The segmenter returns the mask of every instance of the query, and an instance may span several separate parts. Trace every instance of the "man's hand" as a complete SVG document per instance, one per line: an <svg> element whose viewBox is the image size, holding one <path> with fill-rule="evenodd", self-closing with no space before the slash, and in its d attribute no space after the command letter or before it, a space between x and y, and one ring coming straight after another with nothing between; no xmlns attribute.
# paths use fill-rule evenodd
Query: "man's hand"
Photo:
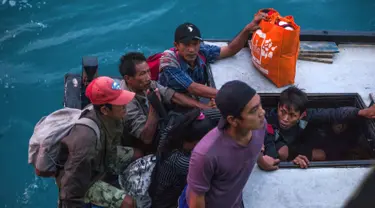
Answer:
<svg viewBox="0 0 375 208"><path fill-rule="evenodd" d="M278 165L280 161L279 159L275 159L267 155L260 155L259 157L258 164L261 169L267 171L277 170L278 169Z"/></svg>
<svg viewBox="0 0 375 208"><path fill-rule="evenodd" d="M156 94L160 101L161 101L161 96L159 91L157 87L156 89L154 89L155 94ZM151 94L152 92L148 89L147 91L147 95Z"/></svg>
<svg viewBox="0 0 375 208"><path fill-rule="evenodd" d="M157 87L154 91L155 93L158 97L161 102L161 97L160 92L158 88Z"/></svg>
<svg viewBox="0 0 375 208"><path fill-rule="evenodd" d="M126 195L122 203L120 208L136 208L136 204L135 200L131 197L132 196Z"/></svg>
<svg viewBox="0 0 375 208"><path fill-rule="evenodd" d="M262 13L260 13L256 14L254 18L251 23L250 23L246 26L246 30L250 32L253 32L259 29L260 29L259 24L261 20L266 19L266 17L269 15L265 13L260 12Z"/></svg>
<svg viewBox="0 0 375 208"><path fill-rule="evenodd" d="M358 114L358 115L371 119L375 119L375 104L370 107L365 109L360 110Z"/></svg>
<svg viewBox="0 0 375 208"><path fill-rule="evenodd" d="M293 160L293 164L294 162L295 164L300 166L299 167L304 169L308 167L309 163L309 161L307 157L303 155L299 155Z"/></svg>

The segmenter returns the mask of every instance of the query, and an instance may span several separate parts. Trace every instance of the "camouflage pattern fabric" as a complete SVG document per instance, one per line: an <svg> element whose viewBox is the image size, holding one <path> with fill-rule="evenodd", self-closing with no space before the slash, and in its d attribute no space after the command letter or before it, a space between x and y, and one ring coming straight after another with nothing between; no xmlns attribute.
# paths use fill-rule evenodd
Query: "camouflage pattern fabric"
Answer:
<svg viewBox="0 0 375 208"><path fill-rule="evenodd" d="M121 207L121 204L126 195L125 191L119 189L109 184L102 181L97 181L92 185L86 193L85 199L85 203L91 203L96 205L108 208L117 208ZM131 147L120 146L116 146L116 151L113 153L108 155L107 162L108 160L108 167L109 171L113 172L116 174L120 173L125 170L126 167L130 164L134 154L134 149Z"/></svg>
<svg viewBox="0 0 375 208"><path fill-rule="evenodd" d="M126 168L131 162L134 154L134 149L131 147L120 146L116 146L116 149L109 154L108 154L107 158L107 162L109 171L117 175L120 175Z"/></svg>
<svg viewBox="0 0 375 208"><path fill-rule="evenodd" d="M87 192L84 200L86 204L92 202L90 203L100 206L108 208L120 208L123 201L126 195L124 191L117 188L109 184L102 181L98 181L92 185Z"/></svg>
<svg viewBox="0 0 375 208"><path fill-rule="evenodd" d="M151 207L151 199L148 193L148 191L151 181L151 176L155 166L156 162L156 155L147 155L138 159L132 163L124 170L122 174L119 175L119 183L121 187L125 192L128 195L132 196L136 200L137 208L147 208Z"/></svg>

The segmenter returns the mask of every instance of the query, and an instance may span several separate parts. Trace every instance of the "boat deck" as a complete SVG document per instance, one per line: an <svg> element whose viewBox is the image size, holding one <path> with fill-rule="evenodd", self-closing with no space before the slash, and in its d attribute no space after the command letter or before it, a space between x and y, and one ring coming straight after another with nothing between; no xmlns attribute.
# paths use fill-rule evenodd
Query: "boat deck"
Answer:
<svg viewBox="0 0 375 208"><path fill-rule="evenodd" d="M282 169L272 172L263 172L256 166L248 181L244 190L244 199L245 207L261 207L270 208L274 207L283 208L295 207L308 208L336 208L341 207L345 204L345 200L349 197L367 173L369 172L370 168L353 167L347 168L310 168L305 170L299 169ZM374 77L375 55L375 46L343 45L339 45L340 53L335 55L333 64L322 63L298 60L295 84L309 93L359 93L367 106L370 104L369 93L375 92ZM280 92L287 87L278 88L266 78L253 66L249 49L245 48L233 57L221 60L211 65L212 74L216 88L219 89L225 82L237 79L247 83L259 92L270 93L275 93ZM227 42L206 42L206 44L212 44L222 46Z"/></svg>
<svg viewBox="0 0 375 208"><path fill-rule="evenodd" d="M369 93L375 92L375 75L374 77L375 69L375 45L368 45L364 46L344 44L346 45L338 45L340 52L335 55L334 60L332 64L321 63L308 61L298 60L295 80L295 84L309 93L359 93L366 104L370 105ZM278 88L270 81L266 78L255 68L251 62L251 55L249 49L244 48L233 57L220 60L211 65L212 74L217 90L226 82L237 79L247 83L259 92L280 92L288 87ZM222 46L228 44L225 42L206 42L206 44L210 44Z"/></svg>

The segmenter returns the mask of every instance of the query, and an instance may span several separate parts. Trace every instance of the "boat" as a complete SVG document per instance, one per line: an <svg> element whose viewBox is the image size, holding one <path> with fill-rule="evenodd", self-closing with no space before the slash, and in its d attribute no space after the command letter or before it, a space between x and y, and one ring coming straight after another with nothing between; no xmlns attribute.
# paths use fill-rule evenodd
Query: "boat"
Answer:
<svg viewBox="0 0 375 208"><path fill-rule="evenodd" d="M255 167L244 189L243 195L245 207L304 207L308 208L323 207L343 207L350 196L375 163L375 120L368 120L361 124L361 135L358 135L362 154L366 153L366 157L349 160L311 162L308 169L300 169L291 162L281 162L277 171L265 172ZM373 56L375 52L375 32L313 31L301 31L300 41L331 42L336 43L340 52L334 55L333 62L329 64L303 60L297 60L295 84L306 91L308 95L310 108L325 108L347 106L353 106L363 109L375 103L368 94L375 92L373 67L375 63ZM220 60L208 66L209 85L218 89L226 82L237 79L245 82L257 90L260 95L265 109L277 106L279 93L287 87L278 88L258 71L252 64L250 51L247 44L241 51L232 57ZM82 70L80 74L69 73L65 75L64 107L81 108L88 102L83 93L82 79L91 80L98 75L98 65L96 57L84 57ZM205 40L205 43L221 46L228 44L231 40ZM113 77L120 80L122 77Z"/></svg>

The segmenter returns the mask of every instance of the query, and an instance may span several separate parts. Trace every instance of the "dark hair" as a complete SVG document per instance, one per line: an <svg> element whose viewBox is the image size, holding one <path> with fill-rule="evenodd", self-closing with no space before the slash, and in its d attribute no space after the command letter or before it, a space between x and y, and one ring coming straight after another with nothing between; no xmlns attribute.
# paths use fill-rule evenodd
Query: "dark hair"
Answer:
<svg viewBox="0 0 375 208"><path fill-rule="evenodd" d="M281 106L285 105L289 111L292 108L296 111L301 113L305 111L307 107L308 99L306 93L304 92L300 89L295 86L292 86L288 88L281 92L279 103L280 107Z"/></svg>
<svg viewBox="0 0 375 208"><path fill-rule="evenodd" d="M206 118L208 117L198 119L200 118L201 112L199 109L195 109L185 114L183 119L174 126L170 131L167 138L167 142L166 146L162 150L163 153L169 153L175 149L182 149L183 145L183 142L193 142L198 141L204 137L210 130L214 128L214 126L210 119Z"/></svg>
<svg viewBox="0 0 375 208"><path fill-rule="evenodd" d="M100 109L104 106L110 109L111 111L112 109L112 104L104 104L102 105L93 105L94 110L100 113L101 115L102 113Z"/></svg>
<svg viewBox="0 0 375 208"><path fill-rule="evenodd" d="M136 65L140 63L144 62L147 60L143 53L137 52L129 52L121 57L119 68L119 71L122 77L123 77L126 75L133 77L136 73Z"/></svg>

